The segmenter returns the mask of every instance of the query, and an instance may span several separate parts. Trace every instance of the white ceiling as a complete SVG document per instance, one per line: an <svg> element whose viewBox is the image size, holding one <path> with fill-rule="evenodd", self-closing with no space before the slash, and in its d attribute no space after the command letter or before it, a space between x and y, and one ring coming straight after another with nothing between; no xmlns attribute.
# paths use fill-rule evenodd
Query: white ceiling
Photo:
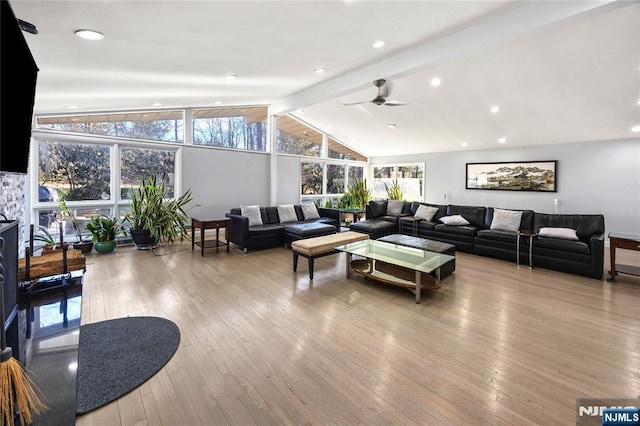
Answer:
<svg viewBox="0 0 640 426"><path fill-rule="evenodd" d="M634 138L639 136L629 130L640 123L640 5L638 1L285 1L92 1L11 0L15 16L36 25L39 35L24 33L40 70L36 93L35 113L81 113L128 109L143 110L160 101L162 108L214 106L217 100L225 106L271 104L273 113L290 112L366 155L373 156ZM382 77L393 82L390 99L408 101L407 106L393 107L368 104L346 107L341 104L373 99L377 92L371 81ZM105 33L105 39L92 42L75 37L74 31L85 27ZM440 87L432 87L428 82L437 75L444 81ZM378 39L387 43L381 50L370 47ZM490 106L498 104L503 108L497 115L489 112ZM234 81L225 80L226 73L239 75ZM504 146L497 143L501 136L510 139ZM319 67L327 68L321 75L312 71ZM64 107L78 104L82 107L72 111Z"/></svg>

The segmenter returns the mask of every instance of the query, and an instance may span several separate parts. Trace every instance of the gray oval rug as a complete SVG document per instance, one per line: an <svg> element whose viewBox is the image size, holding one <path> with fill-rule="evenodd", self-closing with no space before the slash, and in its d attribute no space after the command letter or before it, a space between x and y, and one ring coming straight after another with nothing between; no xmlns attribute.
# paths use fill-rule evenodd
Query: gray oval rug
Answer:
<svg viewBox="0 0 640 426"><path fill-rule="evenodd" d="M80 328L76 393L76 414L81 415L107 404L131 391L149 379L163 367L172 357L180 343L180 331L176 324L165 318L145 316L120 318L84 325Z"/></svg>

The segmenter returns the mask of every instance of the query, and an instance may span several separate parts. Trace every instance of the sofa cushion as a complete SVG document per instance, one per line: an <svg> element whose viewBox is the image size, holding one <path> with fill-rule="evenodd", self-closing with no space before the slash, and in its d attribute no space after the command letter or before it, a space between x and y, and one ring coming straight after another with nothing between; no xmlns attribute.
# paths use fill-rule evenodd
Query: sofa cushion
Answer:
<svg viewBox="0 0 640 426"><path fill-rule="evenodd" d="M260 207L259 205L252 205L250 206L241 206L240 210L242 216L248 217L249 221L249 226L263 225L261 214Z"/></svg>
<svg viewBox="0 0 640 426"><path fill-rule="evenodd" d="M486 214L486 207L469 206L447 205L447 216L457 215L461 215L472 225L483 228Z"/></svg>
<svg viewBox="0 0 640 426"><path fill-rule="evenodd" d="M278 205L277 208L279 220L280 223L293 222L297 222L298 220L293 204L287 205Z"/></svg>
<svg viewBox="0 0 640 426"><path fill-rule="evenodd" d="M426 221L431 222L434 217L438 211L438 208L430 206L424 205L419 205L414 214L414 217L422 219Z"/></svg>
<svg viewBox="0 0 640 426"><path fill-rule="evenodd" d="M403 209L404 205L404 201L400 200L388 200L386 214L392 216L397 216L401 214L402 214Z"/></svg>
<svg viewBox="0 0 640 426"><path fill-rule="evenodd" d="M604 216L599 214L584 215L574 214L555 214L535 213L533 229L537 232L543 227L571 228L576 230L579 239L585 241L589 239L595 234L603 234L605 229L604 222Z"/></svg>
<svg viewBox="0 0 640 426"><path fill-rule="evenodd" d="M513 243L517 242L517 235L515 232L499 230L488 230L482 229L477 232L477 238L479 239L497 241Z"/></svg>
<svg viewBox="0 0 640 426"><path fill-rule="evenodd" d="M252 236L267 235L271 235L281 233L283 232L284 226L280 224L265 224L261 225L249 226L249 232Z"/></svg>
<svg viewBox="0 0 640 426"><path fill-rule="evenodd" d="M469 225L470 223L461 215L453 215L449 216L445 216L441 218L440 217L440 221L446 225L452 225L456 226L465 225Z"/></svg>
<svg viewBox="0 0 640 426"><path fill-rule="evenodd" d="M477 233L479 228L475 226L469 225L452 226L443 224L436 224L434 228L435 231L470 237L475 237L476 233Z"/></svg>
<svg viewBox="0 0 640 426"><path fill-rule="evenodd" d="M573 229L569 228L562 228L544 227L539 229L539 237L546 237L563 239L568 240L572 240L576 241L580 239L577 236L577 231Z"/></svg>
<svg viewBox="0 0 640 426"><path fill-rule="evenodd" d="M538 238L534 240L534 248L549 249L561 252L568 252L587 255L591 254L589 244L582 241L553 238Z"/></svg>
<svg viewBox="0 0 640 426"><path fill-rule="evenodd" d="M387 214L387 201L385 200L375 200L369 202L369 206L373 217L371 218L376 218Z"/></svg>
<svg viewBox="0 0 640 426"><path fill-rule="evenodd" d="M300 206L303 214L304 220L313 219L318 219L320 216L315 203L305 203Z"/></svg>
<svg viewBox="0 0 640 426"><path fill-rule="evenodd" d="M515 232L519 231L523 212L522 211L508 210L498 209L494 209L492 221L490 227L491 230L495 230L510 231Z"/></svg>

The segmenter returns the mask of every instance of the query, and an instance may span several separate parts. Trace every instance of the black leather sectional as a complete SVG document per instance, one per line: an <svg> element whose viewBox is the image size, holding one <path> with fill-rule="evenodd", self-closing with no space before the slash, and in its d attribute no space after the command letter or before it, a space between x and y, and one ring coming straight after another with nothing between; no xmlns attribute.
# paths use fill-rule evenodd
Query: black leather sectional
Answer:
<svg viewBox="0 0 640 426"><path fill-rule="evenodd" d="M339 211L335 209L330 209L318 207L319 218L305 220L300 205L293 205L299 222L290 222L280 223L277 206L267 207L260 207L260 212L263 224L250 226L248 217L241 216L241 208L232 208L225 216L231 219L229 241L246 253L250 250L278 247L290 243L292 239L286 235L286 228L297 224L298 231L302 232L305 238L313 236L314 229L313 224L327 224L335 227L335 232L339 231ZM327 234L325 231L317 235ZM305 223L311 225L305 227Z"/></svg>
<svg viewBox="0 0 640 426"><path fill-rule="evenodd" d="M491 230L491 225L495 208L491 207L450 205L440 205L405 201L401 215L387 216L387 200L376 200L369 203L366 210L366 220L351 225L351 230L366 233L375 239L395 233L414 235L455 245L457 251L459 251L516 262L517 233L513 231ZM601 280L603 274L604 254L604 216L599 214L554 214L538 213L531 210L523 210L519 230L537 233L542 227L559 228L569 228L577 231L578 241L549 237L533 237L532 242L533 267L541 267ZM400 218L414 215L420 204L436 207L437 212L430 222L423 220L403 226ZM529 251L530 237L520 237L520 263L529 264ZM443 216L462 215L470 225L447 225L439 221Z"/></svg>

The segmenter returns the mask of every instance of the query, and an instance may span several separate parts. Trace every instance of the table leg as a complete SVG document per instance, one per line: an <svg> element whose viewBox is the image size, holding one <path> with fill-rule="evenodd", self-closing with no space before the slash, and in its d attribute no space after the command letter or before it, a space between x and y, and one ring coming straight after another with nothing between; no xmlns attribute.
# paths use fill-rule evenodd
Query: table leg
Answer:
<svg viewBox="0 0 640 426"><path fill-rule="evenodd" d="M610 238L610 277L606 280L610 282L615 281L616 269L615 263L616 261L616 248L617 242L614 238Z"/></svg>
<svg viewBox="0 0 640 426"><path fill-rule="evenodd" d="M201 234L200 238L201 246L201 256L204 256L205 236L205 229L203 225L200 229L201 229L200 235Z"/></svg>
<svg viewBox="0 0 640 426"><path fill-rule="evenodd" d="M520 263L520 234L517 235L516 254L516 267L519 267Z"/></svg>
<svg viewBox="0 0 640 426"><path fill-rule="evenodd" d="M218 227L216 227L216 252L219 252L219 232L220 228Z"/></svg>
<svg viewBox="0 0 640 426"><path fill-rule="evenodd" d="M533 265L532 250L533 240L533 236L530 236L529 239L529 269L533 269Z"/></svg>
<svg viewBox="0 0 640 426"><path fill-rule="evenodd" d="M420 271L416 271L415 274L415 281L416 285L415 289L416 303L420 304L421 298L421 277L422 273Z"/></svg>
<svg viewBox="0 0 640 426"><path fill-rule="evenodd" d="M346 253L346 277L348 280L351 276L351 271L350 266L352 259L352 254L350 253Z"/></svg>
<svg viewBox="0 0 640 426"><path fill-rule="evenodd" d="M192 251L194 250L195 242L195 225L193 220L192 222L191 231Z"/></svg>
<svg viewBox="0 0 640 426"><path fill-rule="evenodd" d="M229 228L230 230L228 223L225 227L225 236L226 244L227 254L229 251L230 246L229 241Z"/></svg>

